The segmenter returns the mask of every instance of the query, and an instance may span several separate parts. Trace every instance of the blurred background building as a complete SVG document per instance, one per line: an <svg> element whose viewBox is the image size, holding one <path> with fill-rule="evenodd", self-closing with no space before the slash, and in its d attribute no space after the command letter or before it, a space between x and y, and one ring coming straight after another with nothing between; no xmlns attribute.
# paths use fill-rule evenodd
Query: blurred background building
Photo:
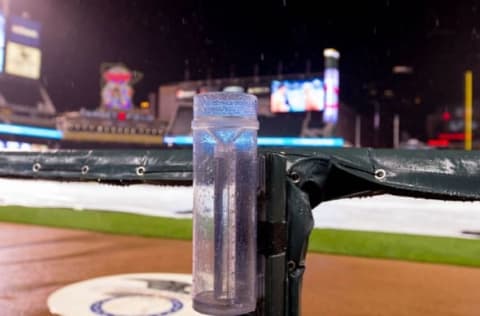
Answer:
<svg viewBox="0 0 480 316"><path fill-rule="evenodd" d="M56 109L47 91L40 81L42 53L41 48L41 24L31 20L27 17L13 16L1 13L0 18L0 132L2 136L0 146L7 149L13 149L46 148L46 146L55 146L55 141L60 140L60 134L56 129Z"/></svg>
<svg viewBox="0 0 480 316"><path fill-rule="evenodd" d="M89 34L87 25L78 29L71 20L78 13L74 4L52 6L52 2L15 2L4 0L0 21L0 148L67 148L162 147L174 145L188 145L193 98L197 93L219 91L244 92L256 95L259 101L260 137L271 138L263 144L290 145L306 143L293 138L308 139L308 144L315 146L345 146L395 148L463 148L465 135L462 71L476 64L477 56L475 47L465 52L465 43L477 40L478 35L475 27L469 29L475 22L476 9L470 12L468 5L460 5L454 15L440 5L432 9L427 25L417 24L402 27L407 35L401 37L400 29L410 8L400 3L372 4L358 6L359 12L377 10L384 17L390 16L395 23L385 20L377 25L371 15L361 27L361 38L372 41L358 42L342 33L342 20L356 18L338 15L338 21L328 22L329 16L314 20L331 26L328 32L311 24L309 16L296 15L296 5L283 3L260 6L252 14L264 17L263 10L299 18L280 22L279 29L294 28L296 32L273 34L265 27L273 41L254 32L247 33L259 43L266 43L256 54L234 57L235 48L218 51L211 38L200 34L203 27L208 27L208 22L217 23L213 15L208 21L201 20L196 13L171 22L167 16L179 13L168 6L151 3L134 12L129 11L130 2L124 1L117 7L132 20L109 27L107 39L101 34ZM162 47L155 42L132 38L146 22L160 34L170 57L159 53L158 65L136 51L141 43L148 42L152 47L143 48L142 53L153 54ZM95 61L93 68L69 55L56 55L57 43L63 39L65 46L75 46L73 55ZM58 56L68 61L77 77L82 79L82 88L62 72ZM184 55L192 54L199 59L179 57L184 69L170 65L169 58L179 51ZM135 43L128 47L116 45L107 55L104 48L117 38ZM158 8L163 20L153 23L146 7ZM86 10L95 31L102 22L96 12ZM478 131L478 102L474 101L472 132ZM57 30L47 17L64 18L62 31ZM190 47L204 47L195 54L186 46L176 50L181 37ZM109 5L98 4L98 15L114 13ZM187 36L184 28L193 28L203 42ZM77 44L87 40L92 41L92 49L79 50ZM343 57L336 49L326 49L325 42L339 43ZM466 17L460 27L454 23L453 16ZM306 41L320 34L329 41ZM230 38L214 32L210 32L226 43ZM421 43L412 50L400 43ZM229 71L214 69L216 63L222 67L228 64ZM33 9L36 14L33 18L22 7ZM452 78L450 86L445 87L445 77ZM456 41L463 43L444 49L447 45ZM214 56L226 56L218 64ZM297 44L303 37L306 47ZM256 21L259 34L264 29ZM60 36L63 31L70 41ZM15 12L9 9L18 3ZM480 147L474 138L473 147ZM118 35L110 36L116 28ZM221 20L229 28L229 21ZM402 41L394 41L399 35Z"/></svg>

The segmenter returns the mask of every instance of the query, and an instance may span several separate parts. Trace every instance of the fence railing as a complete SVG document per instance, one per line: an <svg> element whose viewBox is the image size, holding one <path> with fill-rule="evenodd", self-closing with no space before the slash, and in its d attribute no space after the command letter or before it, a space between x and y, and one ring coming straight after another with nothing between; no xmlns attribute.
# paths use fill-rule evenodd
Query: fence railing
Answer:
<svg viewBox="0 0 480 316"><path fill-rule="evenodd" d="M313 227L312 209L320 203L330 200L356 196L366 196L386 193L407 196L451 200L480 200L480 153L457 151L410 151L355 149L279 150L261 150L259 154L258 217L258 279L260 283L257 308L253 315L299 315L302 280L306 268L305 261L309 235ZM107 150L81 150L77 151L56 151L37 153L23 153L7 152L0 154L0 177L73 181L92 181L126 185L139 183L192 185L192 152L188 150L133 150L129 151Z"/></svg>

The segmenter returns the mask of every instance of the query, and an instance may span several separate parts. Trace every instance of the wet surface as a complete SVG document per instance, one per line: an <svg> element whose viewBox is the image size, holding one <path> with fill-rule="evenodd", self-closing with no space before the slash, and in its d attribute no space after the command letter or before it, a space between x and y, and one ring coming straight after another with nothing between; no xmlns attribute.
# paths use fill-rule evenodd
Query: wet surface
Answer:
<svg viewBox="0 0 480 316"><path fill-rule="evenodd" d="M105 275L146 272L191 273L191 242L103 234L77 230L55 229L37 226L0 223L0 308L2 315L19 315L32 316L49 315L46 305L48 295L62 286L82 280ZM477 289L480 282L480 269L395 261L312 254L307 256L307 270L303 293L303 315L415 315L477 315L480 308L480 294Z"/></svg>

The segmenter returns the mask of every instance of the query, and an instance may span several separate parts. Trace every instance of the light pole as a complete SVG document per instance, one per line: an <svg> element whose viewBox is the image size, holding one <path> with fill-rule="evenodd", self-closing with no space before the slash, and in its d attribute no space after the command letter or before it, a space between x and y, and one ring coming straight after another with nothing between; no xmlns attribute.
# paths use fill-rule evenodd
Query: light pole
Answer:
<svg viewBox="0 0 480 316"><path fill-rule="evenodd" d="M473 76L472 71L469 70L465 72L465 150L472 150L472 122L473 90Z"/></svg>

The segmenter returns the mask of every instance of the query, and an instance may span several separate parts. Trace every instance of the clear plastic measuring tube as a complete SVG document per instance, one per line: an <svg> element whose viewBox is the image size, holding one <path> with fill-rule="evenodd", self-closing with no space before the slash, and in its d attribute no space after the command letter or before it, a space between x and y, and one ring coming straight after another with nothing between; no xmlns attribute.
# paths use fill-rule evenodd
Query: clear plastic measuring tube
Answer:
<svg viewBox="0 0 480 316"><path fill-rule="evenodd" d="M257 100L255 96L239 93L218 92L197 95L194 99L193 142L194 194L193 278L193 307L199 312L215 315L236 315L250 312L255 309L257 293L256 288L256 201L257 179Z"/></svg>

